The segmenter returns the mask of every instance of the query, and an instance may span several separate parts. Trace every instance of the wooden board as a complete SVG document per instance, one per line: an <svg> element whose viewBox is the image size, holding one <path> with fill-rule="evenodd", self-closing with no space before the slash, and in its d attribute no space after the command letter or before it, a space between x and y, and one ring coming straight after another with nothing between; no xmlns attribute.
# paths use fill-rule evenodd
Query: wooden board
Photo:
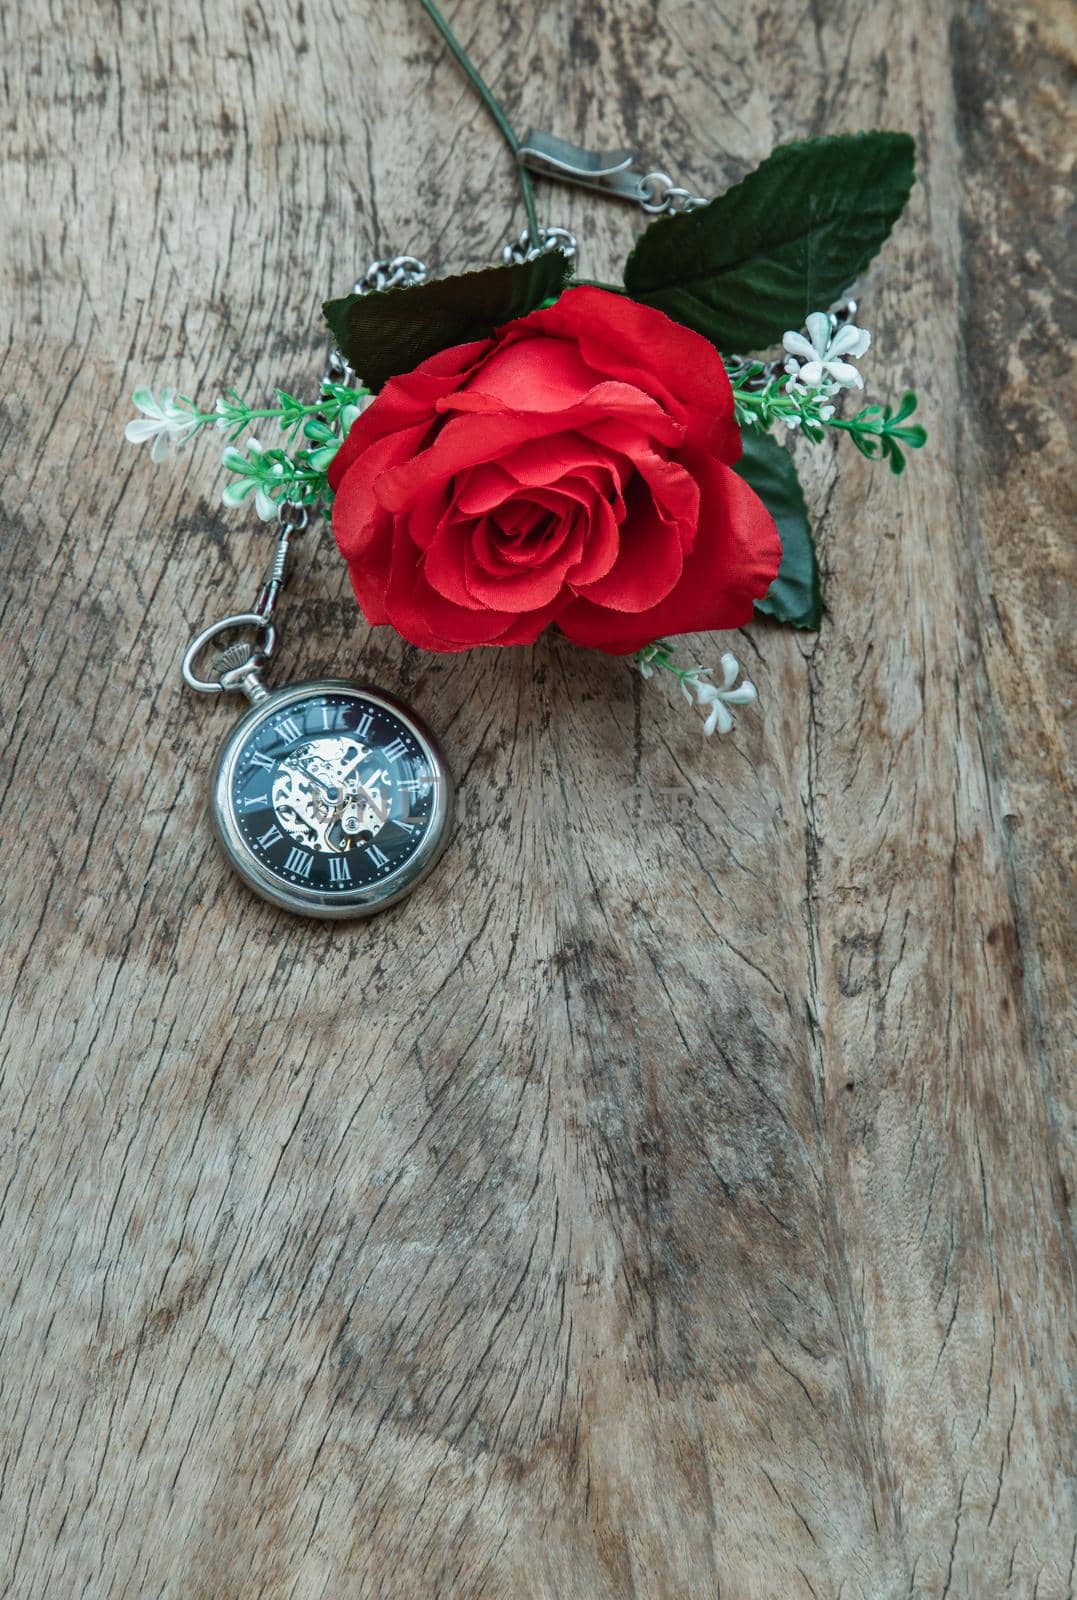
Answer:
<svg viewBox="0 0 1077 1600"><path fill-rule="evenodd" d="M734 640L762 694L729 741L704 744L679 700L553 638L527 650L432 659L359 625L332 545L306 548L284 618L279 676L363 673L408 696L443 734L464 800L459 837L427 890L372 925L307 927L254 902L222 866L201 810L208 769L236 711L185 692L177 661L202 623L251 600L266 551L248 517L222 511L212 447L156 471L120 437L139 380L199 394L312 385L325 357L317 304L376 256L412 249L442 271L487 262L522 221L507 155L415 4L120 6L16 3L0 12L4 76L3 409L4 990L0 1271L0 1596L33 1598L466 1597L470 1600L823 1600L1072 1595L1075 1533L1065 1370L1071 1291L1064 981L1072 965L1063 721L1069 709L1071 472L1064 429L1067 89L1073 17L1057 0L722 6L687 0L455 5L452 18L516 119L604 149L627 142L696 191L725 186L786 137L883 124L917 135L921 177L910 212L860 291L876 394L919 388L932 441L901 483L843 449L806 465L830 606L818 638L756 624ZM612 274L643 219L611 202L544 186L542 214L579 232L588 274Z"/></svg>

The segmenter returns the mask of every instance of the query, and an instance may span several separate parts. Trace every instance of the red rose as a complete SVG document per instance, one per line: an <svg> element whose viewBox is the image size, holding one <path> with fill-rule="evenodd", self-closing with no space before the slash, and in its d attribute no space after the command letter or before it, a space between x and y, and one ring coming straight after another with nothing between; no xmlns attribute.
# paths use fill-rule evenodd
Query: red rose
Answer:
<svg viewBox="0 0 1077 1600"><path fill-rule="evenodd" d="M553 622L577 644L623 654L668 634L736 627L747 621L779 570L780 542L773 520L753 491L730 468L742 453L730 386L720 357L706 340L660 313L611 292L581 287L569 290L554 305L503 326L493 338L447 349L390 381L352 427L328 474L336 492L332 526L361 607L370 623L388 623L410 642L432 651L530 643Z"/></svg>

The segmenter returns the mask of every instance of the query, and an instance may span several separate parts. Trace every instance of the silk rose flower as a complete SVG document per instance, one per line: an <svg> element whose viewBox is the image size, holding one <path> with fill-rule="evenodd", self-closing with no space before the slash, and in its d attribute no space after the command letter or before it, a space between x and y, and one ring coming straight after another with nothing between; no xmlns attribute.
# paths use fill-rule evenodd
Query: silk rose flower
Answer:
<svg viewBox="0 0 1077 1600"><path fill-rule="evenodd" d="M779 570L780 544L773 518L732 467L742 453L731 389L721 358L707 341L658 312L610 292L579 286L552 305L506 324L490 338L447 349L388 382L352 426L330 469L334 534L368 622L390 624L407 640L428 650L455 651L479 645L525 645L554 623L573 643L626 654L664 635L735 627L747 622Z"/></svg>

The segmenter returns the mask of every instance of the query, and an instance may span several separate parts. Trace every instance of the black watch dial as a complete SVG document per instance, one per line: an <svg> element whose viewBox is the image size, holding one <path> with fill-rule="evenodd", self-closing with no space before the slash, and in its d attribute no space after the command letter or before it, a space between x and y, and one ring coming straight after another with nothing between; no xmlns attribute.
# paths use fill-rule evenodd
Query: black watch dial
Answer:
<svg viewBox="0 0 1077 1600"><path fill-rule="evenodd" d="M317 690L271 711L251 729L234 762L230 798L237 829L252 855L289 888L345 893L377 885L406 865L424 843L435 808L435 787L440 779L426 750L406 724L389 709L348 690Z"/></svg>

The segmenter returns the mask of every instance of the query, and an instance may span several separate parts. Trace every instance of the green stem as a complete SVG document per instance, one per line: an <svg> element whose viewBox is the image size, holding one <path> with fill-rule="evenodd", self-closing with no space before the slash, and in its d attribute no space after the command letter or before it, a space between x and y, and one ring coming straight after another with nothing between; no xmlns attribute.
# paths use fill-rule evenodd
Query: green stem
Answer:
<svg viewBox="0 0 1077 1600"><path fill-rule="evenodd" d="M733 391L735 402L746 409L760 410L770 414L799 414L799 408L792 402L782 400L781 396L757 391L751 391L734 387Z"/></svg>
<svg viewBox="0 0 1077 1600"><path fill-rule="evenodd" d="M657 640L635 652L633 658L639 663L665 670L681 681L696 677L699 668L682 669L675 664L672 653L674 647L664 640Z"/></svg>
<svg viewBox="0 0 1077 1600"><path fill-rule="evenodd" d="M740 374L734 372L734 414L739 427L755 426L766 429L777 419L798 418L805 434L814 444L821 441L827 428L849 432L858 451L870 459L886 458L893 473L900 474L906 465L903 450L917 450L926 443L927 433L921 424L907 422L916 410L916 393L906 391L895 414L889 405L868 404L853 418L818 415L826 397L818 394L794 398L780 380L771 380L763 390L754 392L739 386ZM754 375L748 372L747 381Z"/></svg>
<svg viewBox="0 0 1077 1600"><path fill-rule="evenodd" d="M253 409L248 409L244 407L242 425L246 426L249 421L280 418L285 414L285 408L280 407ZM215 411L210 413L194 413L200 425L215 424L220 420L220 414ZM301 411L304 416L318 414L325 409L324 403L298 406L294 410Z"/></svg>
<svg viewBox="0 0 1077 1600"><path fill-rule="evenodd" d="M846 419L834 417L827 420L824 425L830 427L857 434L873 435L877 437L883 437L890 431L884 423L880 425L864 424L858 418Z"/></svg>
<svg viewBox="0 0 1077 1600"><path fill-rule="evenodd" d="M520 160L520 143L501 106L472 63L466 52L455 36L433 0L420 0L421 4L492 117L507 143L514 158L523 195L531 248L537 248L541 242L530 175Z"/></svg>

